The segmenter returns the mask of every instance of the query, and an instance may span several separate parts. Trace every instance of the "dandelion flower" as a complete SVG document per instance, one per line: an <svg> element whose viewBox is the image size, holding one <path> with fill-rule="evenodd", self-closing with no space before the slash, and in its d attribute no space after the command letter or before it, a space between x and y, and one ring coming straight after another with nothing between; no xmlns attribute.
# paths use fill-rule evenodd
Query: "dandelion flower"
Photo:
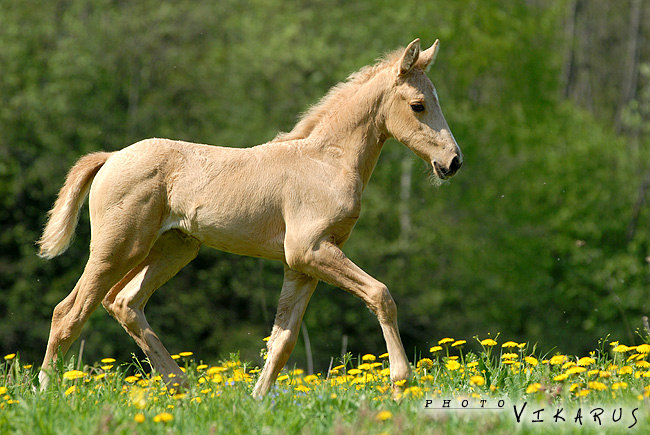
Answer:
<svg viewBox="0 0 650 435"><path fill-rule="evenodd" d="M567 357L564 355L559 354L561 355L556 355L552 357L549 361L550 364L553 365L558 365L564 363L566 360L567 362Z"/></svg>
<svg viewBox="0 0 650 435"><path fill-rule="evenodd" d="M104 364L111 364L115 362L116 360L114 358L110 358L110 357L108 358L104 358L99 361Z"/></svg>
<svg viewBox="0 0 650 435"><path fill-rule="evenodd" d="M613 384L612 383L611 389L612 387L612 390L622 389L626 389L628 385L626 382L618 382Z"/></svg>
<svg viewBox="0 0 650 435"><path fill-rule="evenodd" d="M264 337L262 340L262 341L267 342L270 340L271 336L266 336L268 337Z"/></svg>
<svg viewBox="0 0 650 435"><path fill-rule="evenodd" d="M304 385L299 385L293 389L300 392L307 392L312 390L308 387Z"/></svg>
<svg viewBox="0 0 650 435"><path fill-rule="evenodd" d="M508 341L502 344L502 348L512 348L520 346L515 342L513 341Z"/></svg>
<svg viewBox="0 0 650 435"><path fill-rule="evenodd" d="M570 375L582 373L586 371L586 368L578 366L576 366L568 369L565 373L568 375Z"/></svg>
<svg viewBox="0 0 650 435"><path fill-rule="evenodd" d="M444 338L438 341L439 346L440 345L443 345L449 343L454 342L454 339L452 338Z"/></svg>
<svg viewBox="0 0 650 435"><path fill-rule="evenodd" d="M169 413L165 412L155 415L153 421L157 423L161 422L165 423L173 420L173 415Z"/></svg>
<svg viewBox="0 0 650 435"><path fill-rule="evenodd" d="M393 415L390 411L386 410L382 410L384 411L380 411L376 416L376 420L381 421L385 421L391 419Z"/></svg>
<svg viewBox="0 0 650 435"><path fill-rule="evenodd" d="M450 346L455 347L461 346L465 344L466 344L466 340L458 340L451 344L453 345Z"/></svg>
<svg viewBox="0 0 650 435"><path fill-rule="evenodd" d="M526 390L526 394L533 394L538 392L541 388L541 384L539 383L533 383L528 386Z"/></svg>
<svg viewBox="0 0 650 435"><path fill-rule="evenodd" d="M388 368L384 368L386 369L383 369L378 373L382 376L389 376L390 374L390 369Z"/></svg>
<svg viewBox="0 0 650 435"><path fill-rule="evenodd" d="M16 354L15 353L11 353L4 356L5 361L6 360L9 361L15 358Z"/></svg>
<svg viewBox="0 0 650 435"><path fill-rule="evenodd" d="M362 360L365 361L375 361L376 359L376 357L372 354L366 354L362 356Z"/></svg>
<svg viewBox="0 0 650 435"><path fill-rule="evenodd" d="M488 338L481 341L480 342L481 345L486 346L493 346L497 345L497 342L495 340Z"/></svg>
<svg viewBox="0 0 650 435"><path fill-rule="evenodd" d="M470 377L470 383L473 385L482 386L485 384L485 380L483 376L477 375Z"/></svg>
<svg viewBox="0 0 650 435"><path fill-rule="evenodd" d="M179 356L184 357L192 356L193 354L193 352L189 351L183 351L185 352L181 352L180 351Z"/></svg>
<svg viewBox="0 0 650 435"><path fill-rule="evenodd" d="M554 377L553 380L556 381L560 382L566 380L568 378L568 374L564 373L565 374L561 374Z"/></svg>
<svg viewBox="0 0 650 435"><path fill-rule="evenodd" d="M399 380L394 382L394 385L399 387L403 386L406 382L406 381L404 378L403 380Z"/></svg>
<svg viewBox="0 0 650 435"><path fill-rule="evenodd" d="M86 373L83 372L78 370L73 370L66 372L63 374L63 378L67 380L73 380L85 377Z"/></svg>
<svg viewBox="0 0 650 435"><path fill-rule="evenodd" d="M632 374L633 372L633 368L630 366L623 366L625 367L621 367L618 372L622 375L627 374Z"/></svg>
<svg viewBox="0 0 650 435"><path fill-rule="evenodd" d="M595 363L596 362L594 358L590 357L583 357L578 360L577 365L582 366L587 366Z"/></svg>
<svg viewBox="0 0 650 435"><path fill-rule="evenodd" d="M65 396L67 396L73 393L77 390L77 387L73 385L74 386L69 387L65 392Z"/></svg>
<svg viewBox="0 0 650 435"><path fill-rule="evenodd" d="M642 354L646 354L650 353L650 344L644 344L637 346L637 352L641 353Z"/></svg>
<svg viewBox="0 0 650 435"><path fill-rule="evenodd" d="M599 391L603 391L607 389L607 386L603 383L596 381L592 381L588 383L588 388L594 390Z"/></svg>
<svg viewBox="0 0 650 435"><path fill-rule="evenodd" d="M379 354L379 358L388 358L389 356L388 352L384 353L380 355Z"/></svg>
<svg viewBox="0 0 650 435"><path fill-rule="evenodd" d="M420 369L420 368L425 369L431 369L433 366L433 362L431 359L427 358L424 358L417 362L417 368Z"/></svg>
<svg viewBox="0 0 650 435"><path fill-rule="evenodd" d="M623 353L628 351L632 349L631 348L625 345L621 344L619 344L612 349L613 351L619 353Z"/></svg>
<svg viewBox="0 0 650 435"><path fill-rule="evenodd" d="M142 423L145 421L145 417L144 414L140 413L139 413L134 416L134 421L138 423Z"/></svg>
<svg viewBox="0 0 650 435"><path fill-rule="evenodd" d="M454 360L448 360L446 364L446 368L451 371L453 371L458 370L461 366L461 365L458 361Z"/></svg>
<svg viewBox="0 0 650 435"><path fill-rule="evenodd" d="M514 353L506 353L501 356L501 359L506 360L518 359L518 354Z"/></svg>
<svg viewBox="0 0 650 435"><path fill-rule="evenodd" d="M361 373L363 372L359 369L350 369L349 371L348 369L348 374L352 375L356 375Z"/></svg>
<svg viewBox="0 0 650 435"><path fill-rule="evenodd" d="M528 356L524 358L525 362L526 362L532 366L537 366L538 364L538 360L535 358L531 356Z"/></svg>
<svg viewBox="0 0 650 435"><path fill-rule="evenodd" d="M430 348L430 352L433 353L437 352L442 350L442 347L440 346L434 346Z"/></svg>

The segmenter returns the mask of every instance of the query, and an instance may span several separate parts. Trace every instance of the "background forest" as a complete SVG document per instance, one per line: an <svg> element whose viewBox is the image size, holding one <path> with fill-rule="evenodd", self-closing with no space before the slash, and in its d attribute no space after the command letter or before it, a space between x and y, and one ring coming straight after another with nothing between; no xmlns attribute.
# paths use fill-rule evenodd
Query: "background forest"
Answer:
<svg viewBox="0 0 650 435"><path fill-rule="evenodd" d="M365 195L361 219L344 249L351 259L389 287L398 306L400 326L408 355L425 350L443 336L469 339L496 335L537 344L542 352L554 350L582 354L607 335L632 345L649 311L650 271L650 2L641 0L465 1L344 1L222 0L218 1L0 0L0 354L19 351L23 361L41 362L53 307L73 288L88 255L89 227L85 206L74 243L65 254L49 262L36 257L35 243L67 170L82 154L97 150L117 150L143 138L163 137L228 146L247 146L263 143L292 127L299 113L317 101L330 87L383 54L420 37L425 48L440 37L440 53L429 75L436 84L446 118L465 156L464 166L455 178L437 189L428 181L425 165L397 141L387 142ZM270 333L282 279L282 264L203 249L198 258L153 296L147 308L148 319L172 353L191 349L199 359L212 360L240 350L242 359L259 363L263 337ZM359 299L320 283L304 318L317 372L343 351L383 353L385 349L378 322ZM142 354L113 318L99 308L84 330L85 357L92 360L108 356L129 359L130 353ZM291 362L306 368L306 347L301 337Z"/></svg>

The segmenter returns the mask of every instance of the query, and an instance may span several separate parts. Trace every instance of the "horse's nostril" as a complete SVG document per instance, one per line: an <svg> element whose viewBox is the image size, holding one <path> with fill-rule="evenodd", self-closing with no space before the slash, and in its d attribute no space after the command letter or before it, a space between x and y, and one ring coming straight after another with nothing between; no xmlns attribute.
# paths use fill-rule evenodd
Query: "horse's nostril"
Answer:
<svg viewBox="0 0 650 435"><path fill-rule="evenodd" d="M447 172L448 175L452 175L456 173L460 168L462 164L458 157L456 155L452 160L449 166L449 168Z"/></svg>

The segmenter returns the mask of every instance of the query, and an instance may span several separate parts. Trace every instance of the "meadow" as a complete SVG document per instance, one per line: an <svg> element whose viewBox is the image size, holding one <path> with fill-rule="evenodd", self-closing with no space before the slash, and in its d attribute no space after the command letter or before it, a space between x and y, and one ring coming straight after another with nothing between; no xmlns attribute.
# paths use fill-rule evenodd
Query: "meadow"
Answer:
<svg viewBox="0 0 650 435"><path fill-rule="evenodd" d="M334 360L325 373L307 374L300 368L285 369L268 395L262 400L253 399L250 394L259 369L234 355L216 364L206 363L190 350L174 355L188 378L183 389L164 385L146 361L119 362L108 356L92 364L82 364L74 356L51 371L57 380L46 392L35 390L37 367L24 363L16 353L5 355L0 366L0 433L351 433L512 433L515 429L524 432L585 433L647 431L650 427L650 344L631 346L603 339L599 348L582 357L562 354L537 355L533 344L499 340L499 336L491 338L475 338L470 341L447 338L437 340L413 365L413 378L394 389L390 382L387 355L346 355L339 361Z"/></svg>

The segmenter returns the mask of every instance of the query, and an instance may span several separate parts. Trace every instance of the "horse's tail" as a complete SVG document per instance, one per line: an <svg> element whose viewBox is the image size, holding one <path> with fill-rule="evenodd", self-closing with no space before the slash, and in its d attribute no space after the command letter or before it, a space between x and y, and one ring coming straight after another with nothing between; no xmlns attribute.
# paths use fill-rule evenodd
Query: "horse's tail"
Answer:
<svg viewBox="0 0 650 435"><path fill-rule="evenodd" d="M60 191L53 207L48 214L49 218L41 238L37 243L40 247L39 256L48 259L55 257L67 249L72 239L78 221L79 211L89 191L92 180L112 153L104 152L97 152L81 157L69 171L64 184Z"/></svg>

